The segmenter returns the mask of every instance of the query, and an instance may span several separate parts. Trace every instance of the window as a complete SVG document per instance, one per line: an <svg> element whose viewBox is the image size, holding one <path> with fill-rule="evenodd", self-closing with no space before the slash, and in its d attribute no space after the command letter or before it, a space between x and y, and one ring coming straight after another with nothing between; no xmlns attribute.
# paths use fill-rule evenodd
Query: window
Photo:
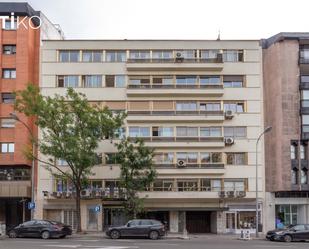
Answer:
<svg viewBox="0 0 309 249"><path fill-rule="evenodd" d="M1 153L14 153L14 143L1 143Z"/></svg>
<svg viewBox="0 0 309 249"><path fill-rule="evenodd" d="M177 180L177 185L178 191L198 191L198 180Z"/></svg>
<svg viewBox="0 0 309 249"><path fill-rule="evenodd" d="M243 61L243 51L241 50L224 50L223 53L223 61L226 62L239 62Z"/></svg>
<svg viewBox="0 0 309 249"><path fill-rule="evenodd" d="M157 137L173 137L174 135L174 128L172 127L152 127L152 136Z"/></svg>
<svg viewBox="0 0 309 249"><path fill-rule="evenodd" d="M15 95L12 93L2 93L2 103L9 104L14 103L15 99Z"/></svg>
<svg viewBox="0 0 309 249"><path fill-rule="evenodd" d="M245 184L244 180L224 180L224 190L227 191L245 191Z"/></svg>
<svg viewBox="0 0 309 249"><path fill-rule="evenodd" d="M185 162L187 164L197 164L198 162L198 153L196 152L177 152L176 156L176 160L178 161L181 160Z"/></svg>
<svg viewBox="0 0 309 249"><path fill-rule="evenodd" d="M102 86L102 76L100 75L84 75L83 77L82 75L83 86L87 88L103 87Z"/></svg>
<svg viewBox="0 0 309 249"><path fill-rule="evenodd" d="M197 137L198 135L198 127L176 127L176 131L177 137Z"/></svg>
<svg viewBox="0 0 309 249"><path fill-rule="evenodd" d="M60 51L59 52L59 61L62 62L78 62L80 61L79 54L80 54L78 50L62 50Z"/></svg>
<svg viewBox="0 0 309 249"><path fill-rule="evenodd" d="M185 59L194 59L196 56L196 51L194 50L177 50L179 51L175 51L176 56L178 54L176 53L181 53Z"/></svg>
<svg viewBox="0 0 309 249"><path fill-rule="evenodd" d="M297 145L293 144L292 144L290 146L290 151L291 159L293 160L297 158Z"/></svg>
<svg viewBox="0 0 309 249"><path fill-rule="evenodd" d="M218 50L201 50L200 53L200 57L203 59L216 59L218 58L218 54L221 52Z"/></svg>
<svg viewBox="0 0 309 249"><path fill-rule="evenodd" d="M203 137L221 137L222 135L222 131L221 127L200 127L200 136Z"/></svg>
<svg viewBox="0 0 309 249"><path fill-rule="evenodd" d="M291 183L294 185L298 184L298 173L297 169L292 169L291 172Z"/></svg>
<svg viewBox="0 0 309 249"><path fill-rule="evenodd" d="M126 61L126 51L106 51L106 61L109 62L122 62Z"/></svg>
<svg viewBox="0 0 309 249"><path fill-rule="evenodd" d="M303 144L301 144L300 147L300 159L306 159L307 157L307 152L306 154L307 148L307 146Z"/></svg>
<svg viewBox="0 0 309 249"><path fill-rule="evenodd" d="M306 169L302 169L301 172L301 184L308 184L308 173Z"/></svg>
<svg viewBox="0 0 309 249"><path fill-rule="evenodd" d="M7 19L5 20L4 29L7 30L16 30L17 26L17 22L16 18L12 23L11 20L12 19Z"/></svg>
<svg viewBox="0 0 309 249"><path fill-rule="evenodd" d="M102 60L102 51L98 50L99 51L83 51L82 57L82 61L85 62L101 62Z"/></svg>
<svg viewBox="0 0 309 249"><path fill-rule="evenodd" d="M244 103L224 103L224 111L232 111L234 113L243 113L244 111Z"/></svg>
<svg viewBox="0 0 309 249"><path fill-rule="evenodd" d="M16 54L16 45L3 45L3 54L9 55L14 54Z"/></svg>
<svg viewBox="0 0 309 249"><path fill-rule="evenodd" d="M221 104L219 103L200 103L200 111L220 111L221 109Z"/></svg>
<svg viewBox="0 0 309 249"><path fill-rule="evenodd" d="M197 103L195 102L177 102L176 105L176 110L179 111L197 111Z"/></svg>
<svg viewBox="0 0 309 249"><path fill-rule="evenodd" d="M16 77L16 69L3 69L2 73L2 77L5 79L15 79Z"/></svg>
<svg viewBox="0 0 309 249"><path fill-rule="evenodd" d="M172 59L173 57L173 52L169 50L164 50L162 51L153 51L152 54L152 58L155 59Z"/></svg>
<svg viewBox="0 0 309 249"><path fill-rule="evenodd" d="M244 165L248 164L246 162L246 154L244 153L226 153L227 157L227 164L232 165Z"/></svg>
<svg viewBox="0 0 309 249"><path fill-rule="evenodd" d="M246 127L224 127L224 137L230 137L238 139L246 138L246 135L247 131Z"/></svg>
<svg viewBox="0 0 309 249"><path fill-rule="evenodd" d="M14 128L15 126L16 119L15 121L15 119L7 118L2 118L1 121L1 128Z"/></svg>
<svg viewBox="0 0 309 249"><path fill-rule="evenodd" d="M57 165L60 166L68 166L68 162L66 160L62 159L58 159L57 161Z"/></svg>
<svg viewBox="0 0 309 249"><path fill-rule="evenodd" d="M153 84L159 84L168 85L172 85L173 83L173 76L153 76Z"/></svg>
<svg viewBox="0 0 309 249"><path fill-rule="evenodd" d="M75 75L69 75L65 76L58 76L58 87L72 87L74 88L79 87L79 76Z"/></svg>
<svg viewBox="0 0 309 249"><path fill-rule="evenodd" d="M200 159L202 164L218 163L222 163L222 153L218 152L201 152L200 155Z"/></svg>
<svg viewBox="0 0 309 249"><path fill-rule="evenodd" d="M115 153L105 153L105 163L108 164L116 164L118 163L117 158L117 154Z"/></svg>
<svg viewBox="0 0 309 249"><path fill-rule="evenodd" d="M130 59L149 59L150 57L150 51L142 50L133 50L131 51L130 52Z"/></svg>
<svg viewBox="0 0 309 249"><path fill-rule="evenodd" d="M304 133L309 132L309 115L302 115L302 130Z"/></svg>
<svg viewBox="0 0 309 249"><path fill-rule="evenodd" d="M244 86L244 76L237 76L233 75L229 75L227 76L223 76L223 83L225 88L240 88Z"/></svg>
<svg viewBox="0 0 309 249"><path fill-rule="evenodd" d="M125 75L106 75L105 78L106 83L106 87L113 87L120 88L125 87L126 84Z"/></svg>
<svg viewBox="0 0 309 249"><path fill-rule="evenodd" d="M214 85L221 84L221 81L220 76L201 76L199 77L200 79L200 85Z"/></svg>
<svg viewBox="0 0 309 249"><path fill-rule="evenodd" d="M162 179L158 179L154 181L153 186L153 190L156 191L173 191L173 180L164 179L160 180Z"/></svg>
<svg viewBox="0 0 309 249"><path fill-rule="evenodd" d="M150 77L148 76L130 76L129 80L129 84L136 85L149 85L150 83Z"/></svg>
<svg viewBox="0 0 309 249"><path fill-rule="evenodd" d="M197 82L197 76L176 76L176 84L181 85L195 85Z"/></svg>
<svg viewBox="0 0 309 249"><path fill-rule="evenodd" d="M301 75L301 82L305 83L309 83L309 75Z"/></svg>
<svg viewBox="0 0 309 249"><path fill-rule="evenodd" d="M173 164L174 160L174 153L172 152L161 152L163 153L158 153L154 154L154 163L157 164Z"/></svg>
<svg viewBox="0 0 309 249"><path fill-rule="evenodd" d="M132 137L150 137L150 127L129 127L129 136Z"/></svg>

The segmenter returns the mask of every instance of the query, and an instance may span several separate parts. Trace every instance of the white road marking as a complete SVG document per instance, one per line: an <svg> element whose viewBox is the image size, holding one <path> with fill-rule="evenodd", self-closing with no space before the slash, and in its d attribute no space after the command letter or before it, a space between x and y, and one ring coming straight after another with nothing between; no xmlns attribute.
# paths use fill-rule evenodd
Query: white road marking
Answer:
<svg viewBox="0 0 309 249"><path fill-rule="evenodd" d="M97 242L101 240L92 240L80 239L76 239L73 241L86 242Z"/></svg>
<svg viewBox="0 0 309 249"><path fill-rule="evenodd" d="M67 248L65 247L72 248L77 248L83 246L81 245L60 245L50 244L46 244L42 246L50 247L54 247Z"/></svg>

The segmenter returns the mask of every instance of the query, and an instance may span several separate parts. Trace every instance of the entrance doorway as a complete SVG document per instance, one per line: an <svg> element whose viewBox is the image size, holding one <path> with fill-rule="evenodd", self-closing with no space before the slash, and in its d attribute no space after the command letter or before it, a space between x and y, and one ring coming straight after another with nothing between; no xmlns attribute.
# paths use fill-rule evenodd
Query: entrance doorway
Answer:
<svg viewBox="0 0 309 249"><path fill-rule="evenodd" d="M190 233L210 233L211 231L211 225L210 227L211 221L211 212L205 211L187 211L186 214L186 221L187 231Z"/></svg>

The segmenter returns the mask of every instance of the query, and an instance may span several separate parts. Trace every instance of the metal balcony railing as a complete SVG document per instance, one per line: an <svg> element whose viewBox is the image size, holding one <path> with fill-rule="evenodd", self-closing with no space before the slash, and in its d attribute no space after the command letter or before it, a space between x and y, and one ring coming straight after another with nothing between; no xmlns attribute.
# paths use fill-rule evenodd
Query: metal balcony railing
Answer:
<svg viewBox="0 0 309 249"><path fill-rule="evenodd" d="M219 54L217 58L185 58L181 57L177 58L140 58L142 59L134 58L129 58L127 59L127 63L223 63L223 59L221 54Z"/></svg>
<svg viewBox="0 0 309 249"><path fill-rule="evenodd" d="M181 115L190 116L195 116L199 115L208 116L223 116L225 112L221 111L207 111L203 110L189 111L167 110L130 110L126 112L129 116L131 115L135 115L140 116L138 115L145 116L143 115L156 116L183 116Z"/></svg>
<svg viewBox="0 0 309 249"><path fill-rule="evenodd" d="M129 89L223 89L223 84L221 83L219 84L128 84L127 87Z"/></svg>
<svg viewBox="0 0 309 249"><path fill-rule="evenodd" d="M142 139L147 142L147 141L150 142L224 142L224 137L199 137L187 136L181 137L179 136L175 137L153 136L151 137L129 137L132 139Z"/></svg>
<svg viewBox="0 0 309 249"><path fill-rule="evenodd" d="M186 163L186 165L184 166L178 167L176 163L158 163L154 162L155 167L158 168L195 168L212 169L224 169L225 166L224 163L220 162L222 163Z"/></svg>

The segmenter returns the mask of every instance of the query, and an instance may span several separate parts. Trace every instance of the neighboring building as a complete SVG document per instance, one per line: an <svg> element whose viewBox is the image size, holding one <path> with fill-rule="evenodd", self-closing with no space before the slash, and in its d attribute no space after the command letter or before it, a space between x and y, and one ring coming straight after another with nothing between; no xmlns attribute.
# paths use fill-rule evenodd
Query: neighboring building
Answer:
<svg viewBox="0 0 309 249"><path fill-rule="evenodd" d="M236 233L245 228L255 230L255 147L258 136L263 130L262 51L258 41L162 40L77 40L56 41L43 41L42 53L41 89L44 96L52 96L56 93L64 95L67 87L72 87L86 95L90 102L108 107L115 111L123 110L128 113L123 133L127 136L144 138L147 146L155 147L155 162L159 179L147 190L140 195L147 196L145 203L148 212L146 216L167 221L171 232L182 231L185 214L188 231L192 233ZM115 147L108 141L103 141L100 147L102 154L102 163L94 168L94 176L91 176L91 188L83 190L82 211L82 229L87 230L102 230L106 226L125 222L121 205L122 195L117 183L119 175L119 167L114 159ZM62 221L75 226L75 217L72 187L69 183L53 178L43 166L39 164L38 171L37 206L35 217ZM264 145L261 139L258 156L259 164L259 190L260 214L263 214L264 186ZM102 212L95 212L95 206L102 206ZM66 167L64 162L59 160L60 167Z"/></svg>
<svg viewBox="0 0 309 249"><path fill-rule="evenodd" d="M266 190L266 215L268 219L267 229L273 229L279 222L286 225L300 223L309 223L309 204L308 163L309 116L309 33L280 33L268 39L262 40L263 52L264 101L265 126L269 125L273 127L271 136L266 136L265 143Z"/></svg>
<svg viewBox="0 0 309 249"><path fill-rule="evenodd" d="M30 211L25 207L30 200L31 196L31 166L33 164L24 157L23 152L30 145L28 129L22 123L18 122L11 118L10 113L14 112L13 105L15 99L14 92L25 88L29 82L39 85L39 58L41 38L61 38L59 31L39 12L34 10L26 3L0 3L0 16L9 16L14 15L15 19L7 19L2 23L3 19L0 20L0 69L1 73L0 82L0 120L1 124L0 131L0 205L0 223L4 223L9 227L20 223L24 220L30 218ZM21 121L28 125L34 134L37 133L32 120L20 114L17 114ZM17 27L16 20L17 16L22 20L25 16L24 24ZM31 18L31 16L39 16L43 23L42 27L38 28L40 22L38 18Z"/></svg>

